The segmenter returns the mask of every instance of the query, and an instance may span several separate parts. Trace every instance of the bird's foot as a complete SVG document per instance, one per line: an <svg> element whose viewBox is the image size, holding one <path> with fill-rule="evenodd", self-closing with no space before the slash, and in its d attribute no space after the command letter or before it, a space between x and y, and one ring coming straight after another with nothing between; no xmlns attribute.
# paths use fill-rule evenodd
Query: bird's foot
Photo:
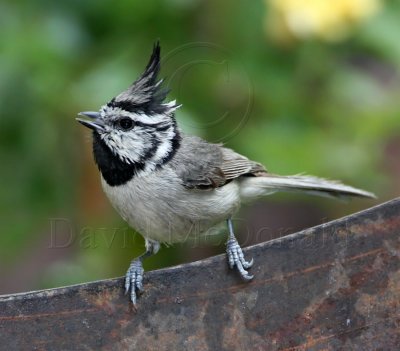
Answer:
<svg viewBox="0 0 400 351"><path fill-rule="evenodd" d="M253 264L253 258L249 263L245 259L242 250L237 240L233 237L228 239L227 243L227 247L226 251L227 251L229 265L232 270L235 265L239 273L244 280L251 280L253 277L253 275L249 275L248 271L246 269L250 268Z"/></svg>
<svg viewBox="0 0 400 351"><path fill-rule="evenodd" d="M132 261L126 274L125 281L125 294L130 293L130 299L135 307L136 306L137 296L137 292L143 292L143 279L144 271L141 258L137 258Z"/></svg>

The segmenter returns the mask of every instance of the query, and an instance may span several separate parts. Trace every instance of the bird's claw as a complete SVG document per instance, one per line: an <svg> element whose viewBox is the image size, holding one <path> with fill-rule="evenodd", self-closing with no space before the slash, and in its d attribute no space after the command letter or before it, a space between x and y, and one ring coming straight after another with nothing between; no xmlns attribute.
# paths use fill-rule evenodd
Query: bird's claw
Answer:
<svg viewBox="0 0 400 351"><path fill-rule="evenodd" d="M137 292L135 291L142 292L143 290L143 279L144 271L141 259L136 259L131 262L125 278L125 294L130 293L130 299L135 307L136 306L137 296Z"/></svg>
<svg viewBox="0 0 400 351"><path fill-rule="evenodd" d="M242 250L240 246L235 238L230 238L227 242L227 252L229 265L232 270L236 266L239 273L244 280L251 280L253 277L253 275L250 275L246 269L250 269L254 262L252 258L250 262L245 260Z"/></svg>

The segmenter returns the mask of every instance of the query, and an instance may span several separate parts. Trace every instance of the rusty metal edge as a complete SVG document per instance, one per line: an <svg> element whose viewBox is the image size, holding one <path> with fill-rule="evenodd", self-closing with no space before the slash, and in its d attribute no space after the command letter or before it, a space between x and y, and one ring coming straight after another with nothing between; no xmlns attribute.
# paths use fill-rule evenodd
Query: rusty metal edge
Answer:
<svg viewBox="0 0 400 351"><path fill-rule="evenodd" d="M310 235L315 232L326 227L336 226L355 219L360 220L368 216L372 213L379 212L385 208L389 208L395 205L400 205L400 198L395 198L388 201L349 215L291 234L265 242L243 248L243 252L248 252L251 256L251 251L255 249L267 249L277 244L282 244ZM61 287L37 290L11 294L0 295L0 303L8 301L17 301L21 299L25 300L46 297L60 296L74 290L88 289L99 284L111 287L120 285L124 277L111 278L76 284ZM226 254L221 254L207 258L192 262L155 270L146 272L147 279L151 280L154 275L158 277L167 273L175 272L183 269L215 264L226 260Z"/></svg>

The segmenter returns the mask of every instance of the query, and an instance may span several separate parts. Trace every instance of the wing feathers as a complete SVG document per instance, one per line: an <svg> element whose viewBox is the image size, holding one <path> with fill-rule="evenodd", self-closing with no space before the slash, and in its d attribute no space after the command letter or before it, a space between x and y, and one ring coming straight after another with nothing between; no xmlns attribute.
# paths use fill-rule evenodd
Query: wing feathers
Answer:
<svg viewBox="0 0 400 351"><path fill-rule="evenodd" d="M239 178L241 183L241 195L244 200L260 196L264 196L277 191L291 191L304 192L322 196L337 197L353 196L375 198L374 194L334 181L305 175L283 176L271 174L259 163L252 161L230 149L222 147L221 145L208 143L197 137L184 137L177 155L172 161L174 168L185 187L193 189L209 190L223 186L233 180ZM194 160L192 155L197 155Z"/></svg>

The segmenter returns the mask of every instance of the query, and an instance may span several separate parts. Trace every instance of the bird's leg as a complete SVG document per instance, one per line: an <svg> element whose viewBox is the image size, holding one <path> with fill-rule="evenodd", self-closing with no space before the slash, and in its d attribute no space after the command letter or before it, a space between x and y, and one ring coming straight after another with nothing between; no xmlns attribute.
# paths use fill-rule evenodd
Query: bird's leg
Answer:
<svg viewBox="0 0 400 351"><path fill-rule="evenodd" d="M251 280L253 277L253 275L249 275L246 269L250 268L253 264L253 258L249 263L245 259L242 250L234 234L233 229L233 225L230 217L227 222L229 232L229 236L226 244L227 248L228 262L231 269L236 266L241 276L245 280Z"/></svg>
<svg viewBox="0 0 400 351"><path fill-rule="evenodd" d="M126 295L130 290L130 298L134 306L136 306L137 295L136 290L142 293L143 289L143 279L144 271L142 263L143 259L157 253L161 245L156 241L145 239L146 248L146 252L141 255L132 261L126 274L125 281L125 291Z"/></svg>

